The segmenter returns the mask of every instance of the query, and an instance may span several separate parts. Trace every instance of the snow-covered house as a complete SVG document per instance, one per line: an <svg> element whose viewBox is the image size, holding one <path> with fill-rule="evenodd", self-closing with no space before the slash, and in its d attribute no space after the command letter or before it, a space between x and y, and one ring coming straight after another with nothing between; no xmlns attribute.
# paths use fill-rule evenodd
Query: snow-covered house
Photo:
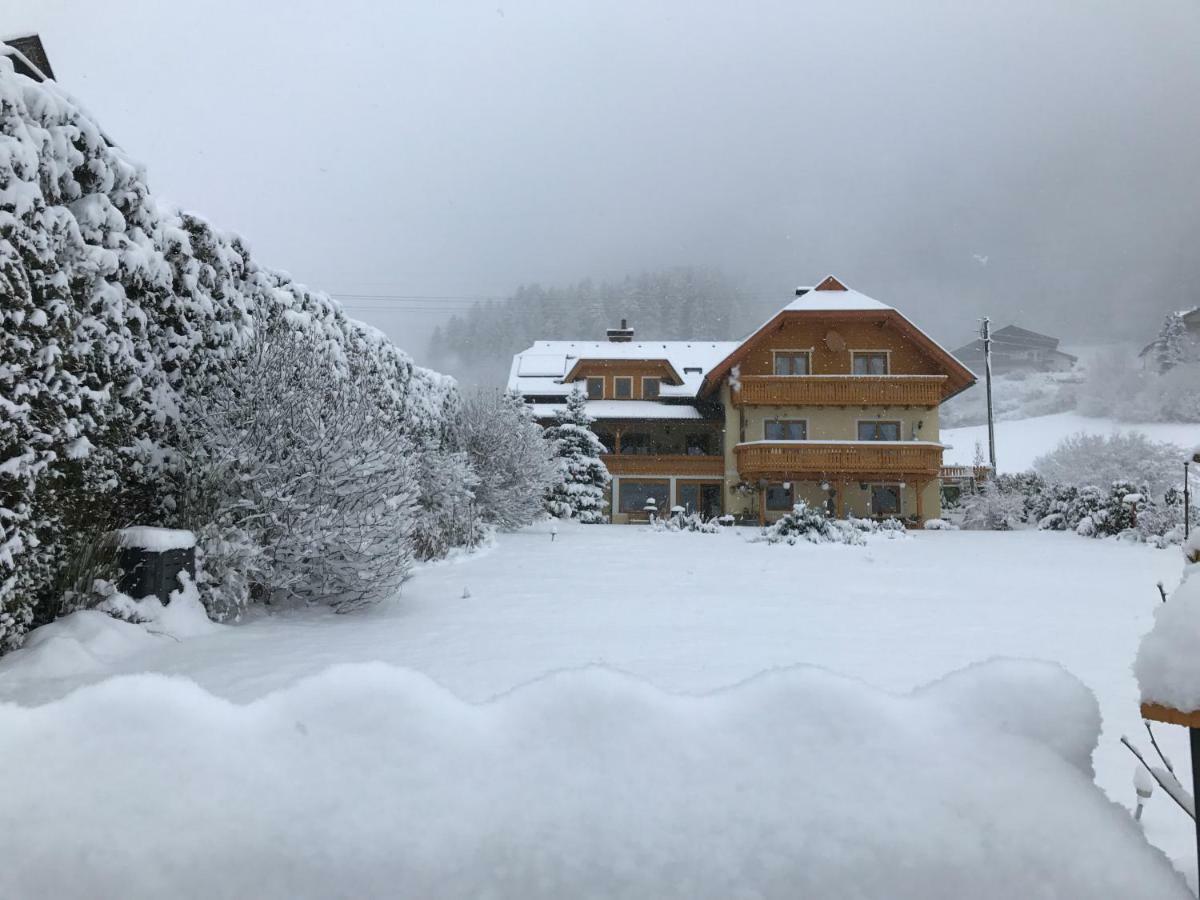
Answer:
<svg viewBox="0 0 1200 900"><path fill-rule="evenodd" d="M604 460L613 478L610 500L613 522L625 522L642 517L651 497L660 511L679 504L709 516L727 514L768 521L789 510L800 498L840 515L898 516L919 522L940 515L939 480L943 449L938 436L938 406L975 382L974 374L894 308L853 290L831 276L813 288L798 288L795 299L742 341L637 341L629 327L611 329L608 341L539 341L514 357L507 386L524 394L544 423L550 420L573 388L585 391L596 431L608 451Z"/></svg>
<svg viewBox="0 0 1200 900"><path fill-rule="evenodd" d="M1160 372L1166 371L1186 360L1200 356L1200 306L1179 310L1168 314L1156 338L1144 347L1139 354L1143 368Z"/></svg>
<svg viewBox="0 0 1200 900"><path fill-rule="evenodd" d="M1058 349L1059 339L1013 325L1009 325L992 333L992 367L994 372L1001 374L1016 372L1053 372L1069 370L1076 365L1078 358ZM976 339L954 350L953 354L959 361L978 372L982 372L984 365L983 340Z"/></svg>

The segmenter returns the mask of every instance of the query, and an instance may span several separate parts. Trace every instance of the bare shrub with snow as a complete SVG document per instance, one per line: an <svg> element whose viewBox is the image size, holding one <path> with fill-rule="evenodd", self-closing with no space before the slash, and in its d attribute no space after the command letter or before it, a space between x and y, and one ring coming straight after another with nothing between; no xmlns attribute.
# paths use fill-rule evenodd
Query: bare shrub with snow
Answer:
<svg viewBox="0 0 1200 900"><path fill-rule="evenodd" d="M1183 449L1171 443L1152 441L1140 432L1132 431L1107 435L1079 433L1063 439L1055 450L1036 459L1033 467L1046 481L1066 485L1109 485L1117 481L1128 481L1147 486L1156 496L1179 484L1182 478Z"/></svg>
<svg viewBox="0 0 1200 900"><path fill-rule="evenodd" d="M552 445L545 440L543 430L534 419L532 411L518 393L479 390L466 398L463 405L460 428L462 445L473 465L479 480L475 490L476 507L483 522L504 530L511 530L532 523L544 511L544 497L561 476Z"/></svg>
<svg viewBox="0 0 1200 900"><path fill-rule="evenodd" d="M1019 526L1024 519L1024 499L1018 494L1005 491L992 479L988 479L981 488L962 497L959 506L962 528L970 530L1010 530Z"/></svg>
<svg viewBox="0 0 1200 900"><path fill-rule="evenodd" d="M666 518L655 517L651 519L650 526L653 531L662 532L687 532L713 534L720 532L720 527L716 520L707 520L697 512L687 512L683 507L674 507Z"/></svg>

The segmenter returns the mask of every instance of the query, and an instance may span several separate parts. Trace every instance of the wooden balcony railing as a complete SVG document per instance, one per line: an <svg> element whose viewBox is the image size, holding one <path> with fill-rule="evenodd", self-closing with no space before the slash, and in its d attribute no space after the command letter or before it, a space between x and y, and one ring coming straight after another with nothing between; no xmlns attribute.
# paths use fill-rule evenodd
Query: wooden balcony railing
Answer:
<svg viewBox="0 0 1200 900"><path fill-rule="evenodd" d="M972 466L952 465L942 467L940 477L944 480L965 480L972 479L976 481L983 481L989 476L991 471L989 466Z"/></svg>
<svg viewBox="0 0 1200 900"><path fill-rule="evenodd" d="M940 404L947 378L943 375L883 376L814 375L810 376L741 376L739 389L732 392L733 405L831 406L903 406L934 407Z"/></svg>
<svg viewBox="0 0 1200 900"><path fill-rule="evenodd" d="M695 455L673 454L652 455L642 454L603 454L601 458L610 474L620 476L640 475L655 476L681 475L722 477L724 473L724 457L715 455Z"/></svg>
<svg viewBox="0 0 1200 900"><path fill-rule="evenodd" d="M941 471L942 445L929 442L843 442L821 441L765 442L738 444L735 449L739 474L745 479L764 477L835 476L875 477L897 475L937 477Z"/></svg>

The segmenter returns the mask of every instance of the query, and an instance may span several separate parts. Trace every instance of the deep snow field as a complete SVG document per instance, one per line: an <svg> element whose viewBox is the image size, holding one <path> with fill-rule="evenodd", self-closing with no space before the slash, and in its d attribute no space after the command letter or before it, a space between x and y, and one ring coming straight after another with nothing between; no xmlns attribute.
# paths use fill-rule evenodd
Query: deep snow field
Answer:
<svg viewBox="0 0 1200 900"><path fill-rule="evenodd" d="M316 611L260 616L238 626L191 627L181 613L154 633L92 613L61 620L0 662L0 701L0 733L8 796L0 824L52 843L41 866L34 837L7 895L70 893L76 874L57 857L73 832L104 835L82 859L132 867L148 842L165 862L155 878L199 878L209 895L330 896L319 861L332 856L358 873L344 894L386 892L386 866L369 845L384 833L418 842L420 863L399 895L472 895L483 884L533 896L591 887L596 895L646 896L646 889L584 875L602 862L670 880L681 866L716 865L680 896L733 896L731 884L776 897L797 871L762 863L762 880L729 874L746 846L778 863L828 830L851 829L847 844L831 843L804 882L816 896L843 877L838 861L870 875L857 886L865 896L906 896L905 877L926 885L930 852L938 851L944 888L917 896L1014 896L1043 884L1030 873L1094 846L1082 867L1097 883L1053 882L1060 896L1129 896L1132 883L1159 897L1176 893L1124 857L1140 842L1113 836L1138 827L1115 806L1075 815L1092 803L1089 777L1047 773L1047 753L929 712L923 696L958 697L957 711L994 718L1009 732L1042 728L1021 722L1040 715L1087 751L1089 705L1072 698L1073 682L1016 674L989 692L962 675L911 698L895 699L813 671L775 672L696 708L671 695L715 692L783 667L817 666L901 695L993 656L1058 662L1095 693L1104 724L1094 761L1097 781L1114 801L1132 807L1134 760L1117 741L1124 732L1146 746L1130 664L1158 600L1156 580L1172 589L1182 571L1179 552L1058 533L922 532L861 547L750 544L748 528L716 534L657 533L641 527L559 525L555 540L544 522L471 556L424 567L390 603L345 617ZM341 835L303 868L272 857L252 866L212 835L259 837L289 822L274 852L301 852L314 839L300 827L315 807ZM1146 835L1194 880L1191 823L1159 792L1143 818ZM643 827L681 828L668 811L693 805L695 833L677 847L612 844ZM487 851L486 873L446 882L472 827L507 836ZM523 872L504 840L544 843L548 858L575 860L568 871ZM1158 726L1159 742L1186 769L1184 729ZM96 766L104 783L73 797L71 767ZM1007 852L1020 861L1006 877L1033 881L968 886L971 872L993 881ZM190 861L197 845L226 860L224 888L202 880L221 858ZM631 757L614 774L589 753L615 744ZM151 896L177 882L142 879L120 893ZM346 783L294 784L309 765ZM584 796L575 806L545 807L539 785L555 796ZM984 846L962 847L964 821L977 823ZM489 772L508 787L492 797L475 774ZM943 848L898 834L929 827ZM899 786L918 771L931 781L909 795ZM638 682L600 670L545 676L593 665L631 674ZM96 879L88 896L106 896L104 876L85 868ZM357 798L358 818L339 807L338 797ZM841 789L862 809L830 805ZM1007 845L1013 831L1027 835L1028 850ZM127 847L118 840L123 819L133 820ZM164 795L177 817L155 818ZM341 663L374 663L388 667L326 669ZM129 807L106 819L114 797ZM583 834L562 825L584 816ZM21 798L45 818L33 824ZM258 864L277 875L256 883ZM662 766L668 748L680 764Z"/></svg>

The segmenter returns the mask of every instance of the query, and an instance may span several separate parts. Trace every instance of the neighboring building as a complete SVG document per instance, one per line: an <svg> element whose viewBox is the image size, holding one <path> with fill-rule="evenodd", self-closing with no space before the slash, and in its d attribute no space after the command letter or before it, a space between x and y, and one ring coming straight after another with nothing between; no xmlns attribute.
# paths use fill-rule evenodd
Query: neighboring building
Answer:
<svg viewBox="0 0 1200 900"><path fill-rule="evenodd" d="M743 341L634 341L632 328L611 329L608 342L540 341L514 357L508 387L523 393L545 423L576 386L587 393L596 431L609 452L603 459L613 477L610 500L614 523L644 518L648 497L660 511L678 505L712 516L724 514L760 521L774 520L801 498L840 516L897 516L917 522L940 515L939 480L943 450L938 431L938 405L975 383L974 374L893 308L849 289L831 275L814 288L799 288L795 299Z"/></svg>
<svg viewBox="0 0 1200 900"><path fill-rule="evenodd" d="M1159 335L1142 349L1139 355L1143 368L1161 372L1168 370L1177 362L1172 356L1184 355L1189 356L1200 355L1200 306L1190 309L1178 311L1169 315L1166 323L1160 330ZM1168 331L1174 331L1176 339L1181 341L1186 345L1186 349L1170 348L1171 338ZM1168 328L1168 324L1173 324L1175 328Z"/></svg>
<svg viewBox="0 0 1200 900"><path fill-rule="evenodd" d="M54 79L54 74L40 37L35 34L1 39L0 42L0 54L11 58L16 72L40 82Z"/></svg>
<svg viewBox="0 0 1200 900"><path fill-rule="evenodd" d="M1059 339L1012 325L992 332L992 371L997 374L1021 372L1052 372L1065 371L1073 368L1078 361L1077 357L1058 350ZM984 355L983 340L977 339L953 351L954 356L965 365L977 372L982 372L984 367Z"/></svg>

